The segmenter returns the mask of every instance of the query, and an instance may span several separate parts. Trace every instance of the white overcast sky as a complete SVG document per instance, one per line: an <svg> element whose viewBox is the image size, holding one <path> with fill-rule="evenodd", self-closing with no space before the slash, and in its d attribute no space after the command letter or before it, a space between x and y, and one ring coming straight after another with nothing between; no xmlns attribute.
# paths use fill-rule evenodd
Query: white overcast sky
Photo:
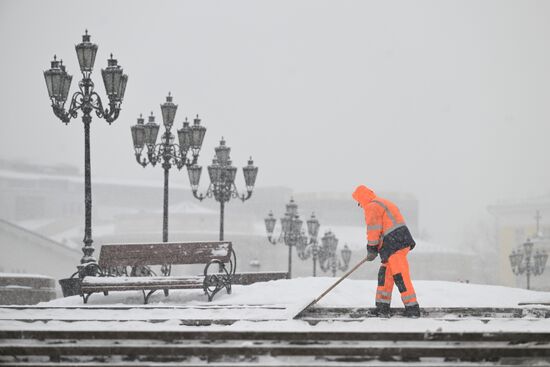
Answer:
<svg viewBox="0 0 550 367"><path fill-rule="evenodd" d="M176 117L178 126L185 117L199 113L208 129L200 163L206 167L221 136L226 137L235 164L242 166L251 153L260 169L257 186L285 185L299 192L337 191L350 193L357 184L364 183L379 191L399 191L414 194L420 202L420 226L437 238L451 240L484 214L486 206L498 201L550 194L550 1L194 1L0 1L1 90L0 157L51 163L68 163L83 168L83 129L79 118L66 127L51 112L43 74L54 54L63 59L73 77L73 92L80 77L74 47L86 27L99 48L93 77L99 94L105 95L99 71L112 51L130 78L120 118L111 126L95 117L92 124L92 171L94 177L156 179L162 184L160 168L140 168L134 161L130 130L140 112L154 111L160 120L160 105L170 90L179 108ZM173 179L187 182L186 172L171 175Z"/></svg>

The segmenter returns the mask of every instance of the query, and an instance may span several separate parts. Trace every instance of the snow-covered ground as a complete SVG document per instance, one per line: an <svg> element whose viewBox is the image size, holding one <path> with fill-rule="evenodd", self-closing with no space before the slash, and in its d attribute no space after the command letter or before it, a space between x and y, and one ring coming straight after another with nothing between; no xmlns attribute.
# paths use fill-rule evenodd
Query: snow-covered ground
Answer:
<svg viewBox="0 0 550 367"><path fill-rule="evenodd" d="M233 294L226 294L224 290L217 294L212 302L207 302L202 290L187 290L171 291L170 296L165 298L161 292L151 297L150 306L174 305L258 305L283 304L289 306L310 302L336 281L336 278L326 277L305 277L299 278L258 283L246 286L233 286ZM438 281L420 281L413 282L421 307L515 307L524 302L550 302L550 293L533 291L518 288ZM356 280L346 279L318 303L320 307L373 307L376 288L376 280ZM107 296L95 294L90 297L88 305L140 305L143 301L141 292L115 292ZM43 306L82 306L82 298L76 297L61 298L39 305ZM402 307L398 291L394 288L392 307Z"/></svg>
<svg viewBox="0 0 550 367"><path fill-rule="evenodd" d="M322 322L313 326L304 321L292 319L298 312L333 283L335 278L313 278L309 277L260 283L244 286L234 286L231 295L221 291L212 302L207 302L206 297L201 290L189 290L171 291L167 298L160 292L152 296L148 305L143 305L142 292L114 292L106 296L99 294L92 295L87 305L83 305L81 297L62 298L23 309L0 307L0 329L104 329L131 330L140 329L167 330L196 329L196 326L182 326L181 320L195 319L240 320L228 326L221 325L201 326L210 330L322 330L375 331L502 331L550 331L550 320L534 318L481 320L455 317L409 319L398 317L387 319L370 318L355 322ZM415 286L421 307L549 307L540 305L532 306L518 306L518 303L550 303L550 293L503 287L438 281L416 281ZM369 280L351 280L347 279L324 298L315 307L373 307L376 282ZM394 290L393 307L402 307L398 292Z"/></svg>

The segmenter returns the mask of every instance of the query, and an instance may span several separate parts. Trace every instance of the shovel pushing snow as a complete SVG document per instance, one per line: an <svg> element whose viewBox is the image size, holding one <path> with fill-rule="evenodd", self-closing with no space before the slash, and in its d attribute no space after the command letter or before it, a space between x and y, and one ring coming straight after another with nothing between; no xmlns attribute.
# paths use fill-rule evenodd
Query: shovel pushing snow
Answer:
<svg viewBox="0 0 550 367"><path fill-rule="evenodd" d="M361 265L367 261L367 257L366 257L362 260L349 271L345 274L339 279L331 286L319 296L310 303L303 309L293 317L293 319L297 319L298 318L309 308L315 304L320 300L340 283L359 268Z"/></svg>

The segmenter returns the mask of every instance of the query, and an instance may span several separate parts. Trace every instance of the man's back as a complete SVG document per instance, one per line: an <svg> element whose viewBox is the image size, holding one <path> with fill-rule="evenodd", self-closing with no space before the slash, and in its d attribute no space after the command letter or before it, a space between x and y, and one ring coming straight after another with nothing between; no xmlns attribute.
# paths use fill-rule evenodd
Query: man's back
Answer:
<svg viewBox="0 0 550 367"><path fill-rule="evenodd" d="M398 208L394 203L387 199L376 196L369 204L367 210L374 210L380 214L381 218L382 232L384 236L393 230L405 224L404 219Z"/></svg>

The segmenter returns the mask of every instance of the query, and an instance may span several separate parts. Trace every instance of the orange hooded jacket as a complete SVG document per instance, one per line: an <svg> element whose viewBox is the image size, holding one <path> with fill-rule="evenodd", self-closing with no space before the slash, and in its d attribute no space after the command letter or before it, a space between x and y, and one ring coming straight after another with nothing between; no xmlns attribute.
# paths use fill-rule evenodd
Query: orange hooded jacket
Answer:
<svg viewBox="0 0 550 367"><path fill-rule="evenodd" d="M367 251L372 252L379 253L383 262L386 262L389 257L394 253L399 250L406 247L414 248L415 243L397 206L389 200L383 198L377 197L372 190L363 185L359 185L353 193L352 196L364 210L365 218L367 226Z"/></svg>

